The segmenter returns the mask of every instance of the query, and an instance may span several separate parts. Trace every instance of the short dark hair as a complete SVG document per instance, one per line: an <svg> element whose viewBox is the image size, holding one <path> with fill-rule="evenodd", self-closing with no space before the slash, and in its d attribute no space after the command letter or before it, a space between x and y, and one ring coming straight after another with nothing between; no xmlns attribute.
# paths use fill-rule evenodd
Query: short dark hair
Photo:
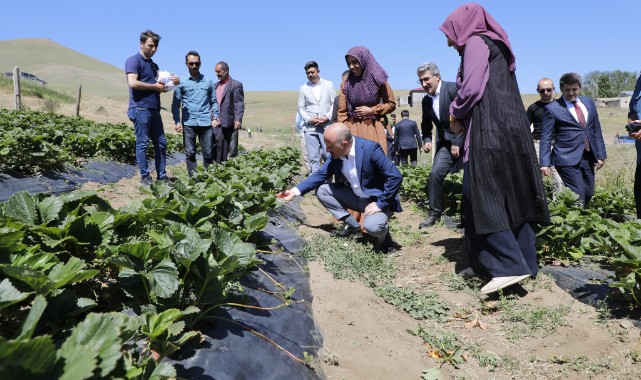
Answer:
<svg viewBox="0 0 641 380"><path fill-rule="evenodd" d="M560 79L559 83L561 91L563 90L563 86L566 85L571 85L578 84L579 88L583 87L582 86L582 79L581 77L578 73L572 72L564 74L563 74Z"/></svg>
<svg viewBox="0 0 641 380"><path fill-rule="evenodd" d="M397 116L397 115L393 113L389 115L393 118L396 118Z"/></svg>
<svg viewBox="0 0 641 380"><path fill-rule="evenodd" d="M187 62L188 55L189 56L197 56L199 60L201 59L199 53L193 50L192 50L188 52L185 57L185 61Z"/></svg>
<svg viewBox="0 0 641 380"><path fill-rule="evenodd" d="M158 45L161 38L161 36L148 29L140 34L140 43L144 43L148 40L147 39L151 38L153 42L157 45Z"/></svg>
<svg viewBox="0 0 641 380"><path fill-rule="evenodd" d="M229 68L228 64L224 61L221 61L217 63L216 66L220 65L223 70L229 72Z"/></svg>
<svg viewBox="0 0 641 380"><path fill-rule="evenodd" d="M318 67L318 66L317 62L316 62L312 60L307 62L304 67L305 71L312 67L317 69L316 70L320 69Z"/></svg>
<svg viewBox="0 0 641 380"><path fill-rule="evenodd" d="M402 118L407 117L409 117L409 111L407 110L402 110L401 112L401 116Z"/></svg>

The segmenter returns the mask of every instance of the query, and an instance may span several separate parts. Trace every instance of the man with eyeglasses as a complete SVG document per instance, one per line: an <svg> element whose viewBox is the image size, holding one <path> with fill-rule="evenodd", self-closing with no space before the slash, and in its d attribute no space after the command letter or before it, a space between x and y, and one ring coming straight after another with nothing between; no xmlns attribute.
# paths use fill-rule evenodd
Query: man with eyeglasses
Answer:
<svg viewBox="0 0 641 380"><path fill-rule="evenodd" d="M532 136L534 143L537 156L537 160L539 157L540 139L541 131L541 126L543 119L545 107L554 100L555 88L552 79L548 78L542 78L537 84L537 92L540 96L539 100L529 106L527 110L527 115L529 120L532 125ZM556 169L552 166L550 169L550 176L552 180L553 190L553 196L558 192L562 191L563 183Z"/></svg>
<svg viewBox="0 0 641 380"><path fill-rule="evenodd" d="M443 186L445 178L448 173L457 171L457 163L463 151L465 137L464 133L455 134L450 127L450 117L449 108L458 91L456 83L442 81L438 67L433 62L426 62L417 67L418 82L427 93L422 102L422 119L421 126L424 152L430 152L434 147L436 151L428 184L429 209L427 218L419 224L419 229L433 226L439 221L444 210L444 201ZM432 134L433 125L437 130L437 146L433 147Z"/></svg>
<svg viewBox="0 0 641 380"><path fill-rule="evenodd" d="M302 119L302 125L301 130L304 131L306 147L311 173L316 172L321 166L322 161L326 160L326 147L324 139L324 132L331 120L336 92L332 82L321 78L317 62L313 61L308 61L304 66L305 71L308 81L300 87L298 95L298 113Z"/></svg>
<svg viewBox="0 0 641 380"><path fill-rule="evenodd" d="M203 165L206 169L213 161L214 157L213 148L213 130L218 124L218 105L212 80L200 73L201 61L200 55L195 51L190 51L186 54L185 63L189 72L189 79L175 88L172 105L172 113L176 131L184 134L184 145L188 175L191 177L197 166L196 155L196 137L200 142L203 159Z"/></svg>
<svg viewBox="0 0 641 380"><path fill-rule="evenodd" d="M599 170L604 164L607 157L600 123L594 101L589 97L579 96L581 85L581 76L576 73L566 73L560 77L560 85L562 97L552 102L545 107L544 116L541 128L540 151L540 168L542 175L550 175L550 166L555 166L564 184L579 196L579 201L587 208L594 193L595 177L595 169ZM554 150L550 149L555 138Z"/></svg>

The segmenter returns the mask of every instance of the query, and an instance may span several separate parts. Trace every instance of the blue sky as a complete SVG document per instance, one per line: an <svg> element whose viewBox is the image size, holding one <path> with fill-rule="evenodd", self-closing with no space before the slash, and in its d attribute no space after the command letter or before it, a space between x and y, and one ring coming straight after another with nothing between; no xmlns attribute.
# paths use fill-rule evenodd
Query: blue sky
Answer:
<svg viewBox="0 0 641 380"><path fill-rule="evenodd" d="M392 87L398 89L417 88L415 68L424 61L433 61L438 65L445 80L455 80L459 58L438 28L449 14L463 2L416 0L372 1L292 1L155 1L31 1L25 0L4 9L20 8L17 17L4 17L0 29L0 40L23 38L47 38L82 53L122 68L125 60L139 50L138 36L141 31L151 29L163 37L154 59L162 69L185 76L184 55L189 50L198 50L203 60L203 73L213 75L213 66L219 59L229 62L231 76L243 82L245 89L251 91L274 90L295 90L306 81L303 66L306 61L314 59L320 64L321 76L338 84L341 74L346 68L344 56L348 49L357 45L367 46L388 73ZM636 18L641 12L641 1L503 1L479 1L507 31L516 55L517 73L521 92L533 93L539 78L549 76L556 82L563 73L573 71L583 74L593 70L641 71L640 28Z"/></svg>

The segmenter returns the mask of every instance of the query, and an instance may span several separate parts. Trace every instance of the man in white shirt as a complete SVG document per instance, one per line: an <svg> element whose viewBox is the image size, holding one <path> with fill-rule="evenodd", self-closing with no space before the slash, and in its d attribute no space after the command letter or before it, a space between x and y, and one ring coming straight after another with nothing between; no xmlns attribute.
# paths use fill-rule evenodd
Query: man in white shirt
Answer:
<svg viewBox="0 0 641 380"><path fill-rule="evenodd" d="M427 187L428 191L429 207L427 218L419 224L419 228L431 227L439 221L444 210L444 195L443 190L444 182L446 175L459 169L457 163L463 150L465 134L454 134L450 127L450 117L449 108L458 91L456 83L442 81L438 67L432 62L426 62L417 67L418 83L428 92L422 101L422 121L421 126L425 153L435 149L435 154L431 172ZM436 126L437 134L437 142L433 145L432 132L434 126Z"/></svg>
<svg viewBox="0 0 641 380"><path fill-rule="evenodd" d="M308 82L300 87L298 98L298 113L302 119L302 125L301 130L304 131L309 165L312 173L318 170L321 165L321 161L326 158L323 134L326 127L330 122L334 105L334 100L336 93L332 82L320 78L320 72L318 68L318 64L314 61L309 61L304 66Z"/></svg>
<svg viewBox="0 0 641 380"><path fill-rule="evenodd" d="M594 193L595 179L595 170L599 170L604 164L607 157L600 123L594 102L590 97L578 96L582 85L581 76L573 72L562 75L559 82L562 97L548 104L545 109L541 130L540 147L540 170L543 175L549 175L551 165L555 167L565 186L578 195L580 202L587 208ZM551 148L553 138L555 140L554 149Z"/></svg>
<svg viewBox="0 0 641 380"><path fill-rule="evenodd" d="M316 171L295 187L277 195L287 201L316 189L316 194L320 202L335 218L344 222L343 227L334 234L338 236L345 237L361 234L361 226L346 209L350 209L363 213L364 218L363 227L366 232L377 239L376 249L388 253L395 248L388 232L388 218L391 212L398 212L402 211L398 195L402 181L402 175L389 159L378 143L351 135L348 127L341 123L334 123L328 127L324 134L327 152L331 153L331 157ZM335 179L335 183L326 183L333 175Z"/></svg>

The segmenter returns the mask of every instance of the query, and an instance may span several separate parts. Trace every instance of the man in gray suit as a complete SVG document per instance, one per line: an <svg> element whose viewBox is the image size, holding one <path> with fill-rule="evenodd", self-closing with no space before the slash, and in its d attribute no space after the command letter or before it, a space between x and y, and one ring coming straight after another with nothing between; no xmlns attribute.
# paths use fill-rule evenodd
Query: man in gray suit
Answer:
<svg viewBox="0 0 641 380"><path fill-rule="evenodd" d="M218 124L214 129L214 134L217 146L217 153L216 162L220 163L225 161L230 157L236 156L238 143L238 132L242 125L242 120L244 113L244 93L242 83L233 79L229 75L229 67L226 62L222 61L215 65L215 72L219 81L214 84L214 86L219 107L219 115Z"/></svg>
<svg viewBox="0 0 641 380"><path fill-rule="evenodd" d="M464 134L454 134L450 128L450 115L449 110L450 104L457 94L457 88L456 83L441 81L439 68L433 62L427 62L417 67L418 83L428 92L422 101L422 121L421 126L425 153L429 152L433 147L436 151L428 184L429 209L427 218L419 224L419 228L431 227L438 222L444 210L444 201L443 186L446 175L450 172L454 172L458 168L456 164L463 151L465 138ZM437 130L437 142L434 148L432 141L432 130L434 125Z"/></svg>
<svg viewBox="0 0 641 380"><path fill-rule="evenodd" d="M331 121L336 93L332 82L320 78L320 72L318 68L318 64L314 61L308 61L304 67L308 80L309 81L300 87L298 97L298 113L302 119L302 126L301 130L304 132L308 157L311 173L313 173L319 169L321 165L321 160L326 159L326 148L323 135L326 127Z"/></svg>

